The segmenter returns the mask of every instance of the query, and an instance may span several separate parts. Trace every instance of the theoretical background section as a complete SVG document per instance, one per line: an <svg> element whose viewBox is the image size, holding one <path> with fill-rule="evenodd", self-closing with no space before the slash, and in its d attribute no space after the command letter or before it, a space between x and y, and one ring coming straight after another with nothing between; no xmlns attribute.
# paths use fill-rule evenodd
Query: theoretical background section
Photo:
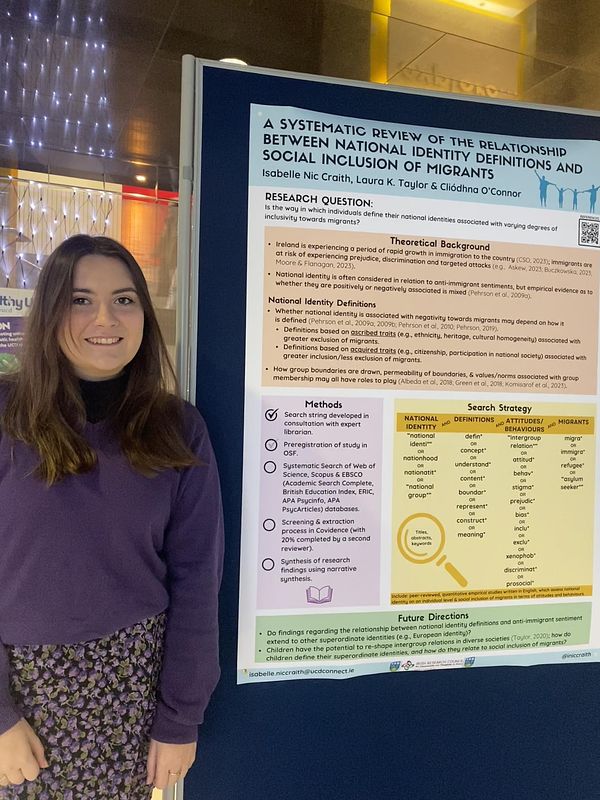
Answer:
<svg viewBox="0 0 600 800"><path fill-rule="evenodd" d="M598 256L562 248L559 259L555 248L529 245L376 234L341 232L296 228L266 228L265 236L263 351L262 381L265 386L312 386L396 388L463 389L546 393L563 389L573 394L595 393L598 313Z"/></svg>

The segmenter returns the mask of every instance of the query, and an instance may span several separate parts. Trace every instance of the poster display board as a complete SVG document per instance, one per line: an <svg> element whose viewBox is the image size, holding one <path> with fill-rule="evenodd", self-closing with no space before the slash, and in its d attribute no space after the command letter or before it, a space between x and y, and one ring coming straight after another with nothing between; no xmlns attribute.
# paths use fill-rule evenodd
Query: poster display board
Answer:
<svg viewBox="0 0 600 800"><path fill-rule="evenodd" d="M600 143L589 139L523 135L518 125L509 133L395 122L295 106L253 103L249 110L247 269L243 502L238 677L240 683L318 677L342 678L375 673L471 666L516 665L597 660L600 653L597 472L598 348Z"/></svg>
<svg viewBox="0 0 600 800"><path fill-rule="evenodd" d="M590 430L597 404L593 290L597 217L588 190L600 182L589 160L600 138L597 115L476 101L196 61L195 151L192 211L183 209L179 230L193 219L193 274L199 274L196 400L210 431L222 479L226 543L220 622L222 676L200 732L200 756L185 780L186 798L343 797L349 800L404 794L416 800L475 797L593 798L600 778L597 750L599 665L596 659L596 434ZM408 181L447 183L525 192L521 198L451 191L445 196L399 185L392 193L377 183L321 182L320 173L405 178L346 162L343 155L418 161L424 165ZM283 118L362 126L370 133L276 129ZM468 158L412 154L411 146L434 147L426 135L457 135L474 145L437 142L435 147L470 152ZM514 152L479 146L478 140L566 148L565 154ZM551 161L547 168L480 162L483 153ZM356 149L339 150L340 163L321 164L338 138L357 140ZM328 148L305 140L263 141L263 134L329 137ZM373 129L425 133L419 142L373 135ZM407 151L376 154L358 142L376 139ZM315 163L263 157L263 150L298 152ZM259 653L264 637L280 642L266 647L302 647L302 653ZM446 171L480 165L496 176L466 177ZM457 661L463 666L498 663L495 669L427 669ZM328 477L282 476L284 472L335 472ZM291 560L320 559L324 573ZM328 481L328 486L283 485L283 481ZM536 171L549 182L543 208ZM397 252L352 252L349 248L385 248ZM265 196L308 194L307 200ZM499 638L518 636L510 650ZM527 293L532 297L502 297L502 292ZM184 182L191 160L182 159ZM424 242L402 245L391 238ZM377 303L375 309L349 303ZM184 125L182 140L194 133Z"/></svg>

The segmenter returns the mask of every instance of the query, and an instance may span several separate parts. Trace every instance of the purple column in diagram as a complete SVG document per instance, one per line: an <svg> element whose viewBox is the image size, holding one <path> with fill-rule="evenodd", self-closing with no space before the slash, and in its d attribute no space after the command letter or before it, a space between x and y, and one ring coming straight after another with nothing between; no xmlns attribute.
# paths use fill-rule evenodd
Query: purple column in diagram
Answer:
<svg viewBox="0 0 600 800"><path fill-rule="evenodd" d="M380 556L381 503L382 403L379 399L263 397L260 466L260 504L258 566L258 609L306 608L310 609L379 604L380 599L379 582Z"/></svg>

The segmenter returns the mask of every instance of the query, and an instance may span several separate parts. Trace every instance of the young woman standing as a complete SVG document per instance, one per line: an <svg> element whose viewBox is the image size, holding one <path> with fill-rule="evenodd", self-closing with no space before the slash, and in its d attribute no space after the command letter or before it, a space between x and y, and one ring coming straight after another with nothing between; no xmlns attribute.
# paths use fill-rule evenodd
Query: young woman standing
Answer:
<svg viewBox="0 0 600 800"><path fill-rule="evenodd" d="M78 235L63 242L47 260L34 295L19 372L0 387L0 798L115 799L141 800L181 779L195 758L197 727L218 678L217 598L222 558L222 519L217 469L204 423L197 410L173 394L174 377L141 269L127 249L109 238Z"/></svg>

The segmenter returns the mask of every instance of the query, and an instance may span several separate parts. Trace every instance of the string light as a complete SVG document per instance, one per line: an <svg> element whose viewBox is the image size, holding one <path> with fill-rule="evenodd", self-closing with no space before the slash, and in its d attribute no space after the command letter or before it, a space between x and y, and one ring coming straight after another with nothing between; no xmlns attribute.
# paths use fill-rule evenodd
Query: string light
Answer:
<svg viewBox="0 0 600 800"><path fill-rule="evenodd" d="M21 117L21 138L8 137L4 139L11 146L20 141L28 142L30 146L41 148L49 144L45 139L34 137L35 133L47 135L52 129L47 127L49 122L55 123L57 114L39 114L43 106L40 102L44 96L52 95L49 101L52 108L57 109L63 104L69 106L65 110L73 113L74 109L70 107L71 101L76 101L84 106L79 119L64 118L64 135L72 134L70 145L74 153L100 154L104 157L114 155L114 151L101 146L102 144L100 131L112 131L112 124L100 110L107 109L108 99L106 94L95 93L88 86L88 92L83 92L85 80L79 80L79 72L85 73L89 68L89 75L92 80L101 72L104 77L108 77L108 70L104 56L107 49L105 42L94 40L92 27L88 31L89 39L84 41L86 56L93 47L95 57L91 64L82 58L81 40L70 40L79 56L77 65L60 58L63 48L66 58L69 41L63 36L44 36L36 39L41 32L36 25L29 36L25 30L25 36L4 35L0 31L0 45L5 44L5 68L7 72L15 62L23 78L19 81L24 105L26 97L35 103L36 114ZM40 241L41 237L46 236L46 243L58 237L59 219L53 217L52 209L45 206L50 204L50 200L39 185L36 202L27 202L27 220L24 225L20 225L18 235L21 241L32 241L28 237L37 239L25 250L36 255L36 264L42 263L46 253L44 244ZM110 223L109 215L104 205L109 201L95 193L93 198L88 191L86 200L94 210L91 216L92 224L102 231L102 219L106 228ZM64 211L63 218L60 222L61 237L69 231L69 218L80 222L81 212L77 207L80 203L79 192L73 191L73 207ZM32 52L29 48L37 43L39 48L45 37L47 49L42 51L44 60L37 63ZM92 122L94 133L94 145L81 139L85 130L92 130ZM40 14L32 9L27 14L29 21L38 22L42 18ZM24 252L19 256L24 265L32 262L32 256ZM39 70L37 81L25 77L24 72L33 75L34 66ZM87 116L92 109L90 104L98 102L96 118ZM71 21L74 28L84 20L73 13ZM4 109L9 98L9 89L2 87L4 100ZM21 200L15 213L26 215ZM65 85L65 79L71 74L71 86ZM57 59L56 54L61 39L63 43ZM64 19L66 15L57 13L56 19ZM92 16L86 16L90 26L93 22ZM97 55L98 51L104 52L101 61ZM29 280L26 274L23 278L23 286ZM103 16L94 18L103 24ZM11 12L7 9L7 16L11 17ZM7 46L9 36L11 47ZM14 91L10 97L14 101ZM0 270L0 283L3 272ZM74 144L73 139L79 142Z"/></svg>

